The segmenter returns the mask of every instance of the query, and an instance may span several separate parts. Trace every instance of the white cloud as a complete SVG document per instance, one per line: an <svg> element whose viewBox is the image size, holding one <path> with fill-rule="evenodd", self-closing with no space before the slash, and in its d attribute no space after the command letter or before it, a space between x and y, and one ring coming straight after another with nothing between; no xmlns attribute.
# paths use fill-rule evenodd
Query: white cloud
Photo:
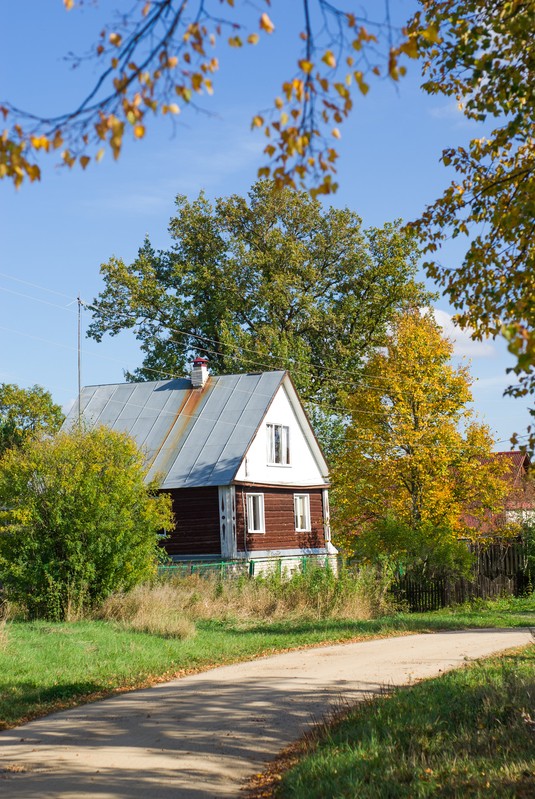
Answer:
<svg viewBox="0 0 535 799"><path fill-rule="evenodd" d="M150 169L138 169L133 178L106 196L86 202L84 206L93 211L141 216L158 215L168 211L176 194L196 194L203 188L209 193L227 185L230 178L243 171L249 171L252 181L256 176L256 165L265 145L260 137L254 137L248 132L237 131L235 126L222 126L220 134L220 148L215 152L207 135L197 137L195 143L174 138L159 149L157 153L150 156L154 171L161 175L161 164L166 163L165 177L160 177L155 181Z"/></svg>
<svg viewBox="0 0 535 799"><path fill-rule="evenodd" d="M430 109L429 114L436 119L458 119L462 114L462 110L455 100L442 105Z"/></svg>
<svg viewBox="0 0 535 799"><path fill-rule="evenodd" d="M436 106L430 109L428 113L433 118L443 122L446 124L451 123L450 127L458 128L474 126L472 125L478 124L464 115L463 107L462 109L456 100L452 100L442 105Z"/></svg>
<svg viewBox="0 0 535 799"><path fill-rule="evenodd" d="M454 349L454 355L458 356L481 357L490 357L495 355L495 349L493 345L489 340L477 341L471 338L472 328L467 328L463 330L454 322L452 317L448 312L434 308L434 315L437 322L442 328L446 337L452 341Z"/></svg>

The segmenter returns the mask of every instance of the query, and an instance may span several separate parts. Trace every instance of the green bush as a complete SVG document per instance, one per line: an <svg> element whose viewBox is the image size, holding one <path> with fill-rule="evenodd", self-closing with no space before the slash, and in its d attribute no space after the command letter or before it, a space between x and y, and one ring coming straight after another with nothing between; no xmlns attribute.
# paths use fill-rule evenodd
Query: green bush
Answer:
<svg viewBox="0 0 535 799"><path fill-rule="evenodd" d="M61 433L47 440L30 440L20 448L7 450L0 462L0 578L7 599L25 606L30 616L59 620L74 618L99 603L113 591L126 590L147 579L154 573L158 550L159 532L172 524L169 495L155 496L154 486L146 486L142 455L130 437L102 427L91 431L79 429Z"/></svg>
<svg viewBox="0 0 535 799"><path fill-rule="evenodd" d="M396 568L403 573L408 572L425 578L468 576L473 562L473 557L465 543L456 538L455 533L446 526L442 526L427 522L415 527L391 517L376 522L357 536L355 546L356 559L374 564L378 564L386 561L395 564Z"/></svg>

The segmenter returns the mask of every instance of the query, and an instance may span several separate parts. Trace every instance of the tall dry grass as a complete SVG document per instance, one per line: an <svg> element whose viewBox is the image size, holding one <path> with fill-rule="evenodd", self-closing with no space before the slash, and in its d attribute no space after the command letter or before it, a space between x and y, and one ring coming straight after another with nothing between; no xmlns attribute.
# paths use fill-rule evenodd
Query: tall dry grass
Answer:
<svg viewBox="0 0 535 799"><path fill-rule="evenodd" d="M167 584L151 585L144 584L136 587L128 593L119 593L109 596L96 613L96 618L111 620L131 629L170 637L185 638L195 634L195 623L186 617L182 608L171 585Z"/></svg>
<svg viewBox="0 0 535 799"><path fill-rule="evenodd" d="M388 578L371 569L360 570L355 576L343 571L337 578L329 569L313 568L305 574L295 574L289 578L275 574L253 579L246 577L223 580L217 577L193 575L168 578L158 584L141 586L126 594L115 595L107 599L99 611L98 617L113 620L135 629L182 637L191 634L191 629L197 620L244 621L251 620L352 618L364 620L384 615L394 610L393 601L388 590L390 583Z"/></svg>

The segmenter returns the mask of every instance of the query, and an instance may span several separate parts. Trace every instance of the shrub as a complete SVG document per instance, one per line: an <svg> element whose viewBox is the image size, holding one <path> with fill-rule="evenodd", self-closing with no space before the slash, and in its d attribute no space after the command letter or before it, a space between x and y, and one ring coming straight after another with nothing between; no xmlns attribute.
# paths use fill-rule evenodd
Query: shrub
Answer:
<svg viewBox="0 0 535 799"><path fill-rule="evenodd" d="M59 620L75 618L100 602L113 591L126 590L147 579L154 573L158 551L159 530L171 528L172 520L169 495L155 496L154 486L146 486L142 455L131 438L103 427L90 431L79 429L61 433L47 440L30 440L20 448L7 450L0 463L0 578L7 598L25 606L30 616Z"/></svg>
<svg viewBox="0 0 535 799"><path fill-rule="evenodd" d="M425 522L415 527L391 517L372 524L355 538L355 553L357 558L373 564L389 562L402 571L429 578L440 576L445 577L468 576L474 559L465 543L459 540L451 529L446 525L441 526L430 522Z"/></svg>

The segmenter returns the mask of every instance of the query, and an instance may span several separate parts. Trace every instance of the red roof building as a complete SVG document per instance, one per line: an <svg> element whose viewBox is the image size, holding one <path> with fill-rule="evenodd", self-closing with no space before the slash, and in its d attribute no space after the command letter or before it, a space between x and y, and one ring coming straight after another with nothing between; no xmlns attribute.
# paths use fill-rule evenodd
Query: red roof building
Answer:
<svg viewBox="0 0 535 799"><path fill-rule="evenodd" d="M496 514L490 514L482 520L468 513L463 515L463 520L468 527L476 529L484 535L497 534L509 524L518 524L526 521L535 520L535 482L529 478L530 459L527 453L519 451L505 451L493 453L493 458L501 460L504 464L503 479L509 488L505 501L504 512Z"/></svg>

